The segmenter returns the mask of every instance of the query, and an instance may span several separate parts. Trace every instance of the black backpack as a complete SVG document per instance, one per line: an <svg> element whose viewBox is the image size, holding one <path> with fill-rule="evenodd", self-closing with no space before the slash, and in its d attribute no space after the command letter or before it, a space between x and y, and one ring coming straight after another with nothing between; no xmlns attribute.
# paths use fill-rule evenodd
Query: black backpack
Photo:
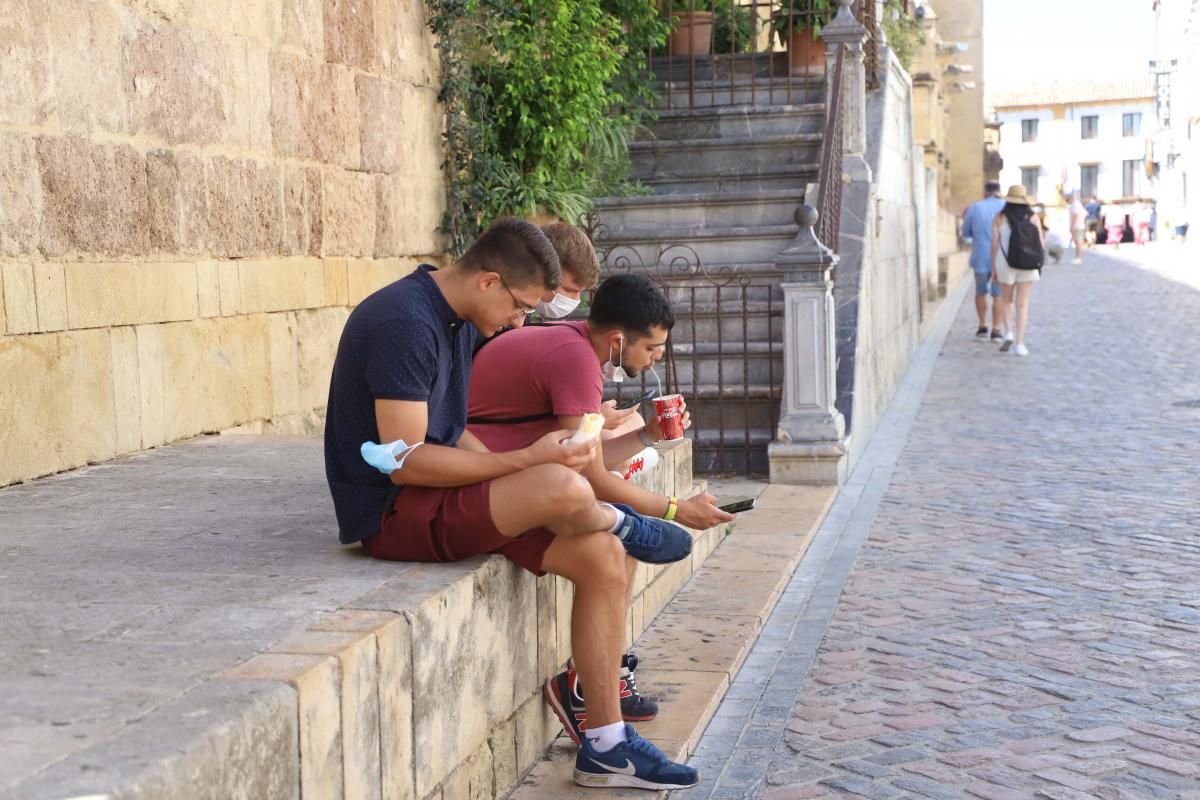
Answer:
<svg viewBox="0 0 1200 800"><path fill-rule="evenodd" d="M1045 255L1037 224L1031 210L1026 207L1014 208L1010 203L1002 210L1009 223L1010 234L1007 252L1002 249L1010 268L1026 270L1041 269L1044 263Z"/></svg>

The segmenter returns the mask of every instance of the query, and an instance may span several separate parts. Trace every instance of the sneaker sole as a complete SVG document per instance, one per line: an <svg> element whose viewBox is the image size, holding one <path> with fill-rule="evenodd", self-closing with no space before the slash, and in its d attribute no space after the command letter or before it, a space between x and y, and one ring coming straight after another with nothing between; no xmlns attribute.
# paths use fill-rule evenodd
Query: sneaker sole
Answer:
<svg viewBox="0 0 1200 800"><path fill-rule="evenodd" d="M572 740L577 745L582 744L581 739L576 736L569 717L556 696L552 688L552 684L553 678L548 678L543 685L543 693L547 702L558 718L563 727L564 731Z"/></svg>
<svg viewBox="0 0 1200 800"><path fill-rule="evenodd" d="M577 785L589 788L606 788L623 787L654 790L668 790L689 788L698 785L699 781L687 784L677 783L665 783L649 781L634 776L615 774L596 774L574 770L574 780Z"/></svg>
<svg viewBox="0 0 1200 800"><path fill-rule="evenodd" d="M652 720L657 717L657 713L648 715L627 715L623 713L621 718L625 721L632 722L643 722Z"/></svg>

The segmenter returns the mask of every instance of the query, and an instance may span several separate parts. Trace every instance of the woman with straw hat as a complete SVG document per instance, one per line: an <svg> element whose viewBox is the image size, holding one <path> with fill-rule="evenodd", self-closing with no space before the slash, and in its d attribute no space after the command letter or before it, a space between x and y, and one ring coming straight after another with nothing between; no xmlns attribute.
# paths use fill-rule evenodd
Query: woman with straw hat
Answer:
<svg viewBox="0 0 1200 800"><path fill-rule="evenodd" d="M1043 255L1045 251L1044 236L1040 225L1032 222L1033 213L1023 185L1012 185L1007 192L1004 206L994 219L991 254L992 280L999 283L1002 291L1003 313L1006 325L1005 337L1000 350L1006 353L1011 347L1018 356L1027 356L1029 352L1024 342L1028 321L1029 304L1033 286L1040 278L1040 268L1017 268L1009 262L1010 244L1013 229L1019 226L1024 230L1027 224L1034 230Z"/></svg>

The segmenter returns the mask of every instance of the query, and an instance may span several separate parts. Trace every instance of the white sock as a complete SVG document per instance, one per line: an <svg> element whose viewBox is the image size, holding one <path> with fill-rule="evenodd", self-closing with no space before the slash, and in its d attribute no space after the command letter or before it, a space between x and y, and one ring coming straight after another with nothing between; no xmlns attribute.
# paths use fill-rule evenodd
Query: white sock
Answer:
<svg viewBox="0 0 1200 800"><path fill-rule="evenodd" d="M584 732L593 749L599 753L605 753L627 740L624 722L618 722L593 729L587 728Z"/></svg>
<svg viewBox="0 0 1200 800"><path fill-rule="evenodd" d="M626 518L626 514L621 510L610 504L603 504L612 509L616 516L616 520L613 525L609 528L609 532L616 533L622 526Z"/></svg>

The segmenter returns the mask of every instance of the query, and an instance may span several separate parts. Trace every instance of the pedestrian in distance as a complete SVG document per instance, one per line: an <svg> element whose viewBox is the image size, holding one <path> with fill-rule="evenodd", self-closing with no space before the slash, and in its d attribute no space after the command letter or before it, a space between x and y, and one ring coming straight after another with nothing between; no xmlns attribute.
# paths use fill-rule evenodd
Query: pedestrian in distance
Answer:
<svg viewBox="0 0 1200 800"><path fill-rule="evenodd" d="M991 257L994 219L1005 204L1000 195L1002 187L998 181L987 181L984 188L985 197L969 206L964 214L962 233L963 239L969 239L972 247L969 262L975 277L975 303L978 319L978 327L975 335L977 340L996 343L1004 340L1003 323L1005 318L1000 285L992 279ZM988 299L990 295L992 306L990 331L988 325Z"/></svg>
<svg viewBox="0 0 1200 800"><path fill-rule="evenodd" d="M1102 206L1101 202L1094 196L1084 206L1087 213L1087 241L1089 246L1094 246L1096 243L1097 234L1100 227L1100 213Z"/></svg>
<svg viewBox="0 0 1200 800"><path fill-rule="evenodd" d="M1068 213L1069 231L1074 247L1074 257L1071 264L1083 264L1082 257L1086 237L1088 212L1075 194L1070 194L1065 197L1068 205Z"/></svg>
<svg viewBox="0 0 1200 800"><path fill-rule="evenodd" d="M647 563L674 563L690 556L693 538L682 526L597 501L589 482L580 474L598 454L598 418L588 417L576 432L554 429L523 448L494 453L466 428L472 357L478 343L530 311L560 284L560 261L549 239L535 224L517 219L499 219L451 266L441 269L428 265L370 295L350 313L340 340L332 374L325 433L326 470L342 544L361 543L373 558L402 561L455 561L486 553L498 553L536 575L554 573L574 583L571 643L580 680L588 688L588 742L576 760L575 781L588 786L623 786L661 790L693 786L699 781L696 769L674 762L622 720L618 671L626 626L628 555Z"/></svg>
<svg viewBox="0 0 1200 800"><path fill-rule="evenodd" d="M1009 187L1002 209L993 222L990 258L991 279L1001 284L1005 307L1007 332L1000 351L1007 352L1011 347L1017 356L1027 356L1029 352L1025 343L1032 287L1040 278L1040 270L1045 260L1045 241L1041 226L1031 208L1024 187L1018 184Z"/></svg>

